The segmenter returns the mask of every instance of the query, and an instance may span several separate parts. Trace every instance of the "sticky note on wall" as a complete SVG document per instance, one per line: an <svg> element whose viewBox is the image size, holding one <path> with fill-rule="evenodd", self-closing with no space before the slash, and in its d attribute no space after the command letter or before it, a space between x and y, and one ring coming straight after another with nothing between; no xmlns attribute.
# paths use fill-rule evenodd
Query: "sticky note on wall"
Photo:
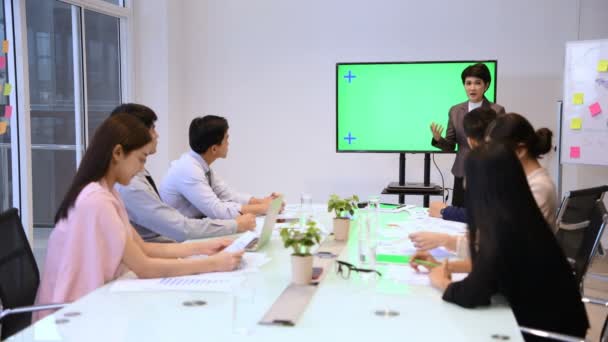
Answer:
<svg viewBox="0 0 608 342"><path fill-rule="evenodd" d="M5 134L8 126L8 123L4 121L0 121L0 135L1 135Z"/></svg>
<svg viewBox="0 0 608 342"><path fill-rule="evenodd" d="M582 127L582 119L580 118L572 118L570 122L570 128L574 130L580 130Z"/></svg>
<svg viewBox="0 0 608 342"><path fill-rule="evenodd" d="M12 87L10 83L6 83L4 86L4 88L3 95L5 96L9 96L12 90Z"/></svg>
<svg viewBox="0 0 608 342"><path fill-rule="evenodd" d="M602 110L600 104L597 102L596 102L589 106L589 110L592 117L594 117L600 114L601 114Z"/></svg>
<svg viewBox="0 0 608 342"><path fill-rule="evenodd" d="M579 159L581 151L579 146L573 146L571 147L570 148L570 158L577 159Z"/></svg>
<svg viewBox="0 0 608 342"><path fill-rule="evenodd" d="M10 119L12 115L12 106L8 105L6 105L5 108L4 117L8 119Z"/></svg>
<svg viewBox="0 0 608 342"><path fill-rule="evenodd" d="M6 57L4 56L0 56L0 69L2 69L6 68Z"/></svg>
<svg viewBox="0 0 608 342"><path fill-rule="evenodd" d="M3 40L2 45L2 52L4 53L8 53L9 51L9 44L8 40Z"/></svg>
<svg viewBox="0 0 608 342"><path fill-rule="evenodd" d="M600 60L598 63L597 70L600 72L608 72L608 60Z"/></svg>
<svg viewBox="0 0 608 342"><path fill-rule="evenodd" d="M573 96L573 104L578 105L583 104L584 102L584 94L582 93L575 93Z"/></svg>

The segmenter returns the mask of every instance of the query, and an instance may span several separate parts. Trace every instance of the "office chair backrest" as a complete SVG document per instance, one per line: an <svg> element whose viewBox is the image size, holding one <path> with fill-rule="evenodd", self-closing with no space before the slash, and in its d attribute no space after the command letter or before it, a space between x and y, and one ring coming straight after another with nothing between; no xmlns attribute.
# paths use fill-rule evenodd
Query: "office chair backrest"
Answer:
<svg viewBox="0 0 608 342"><path fill-rule="evenodd" d="M605 207L602 201L597 201L591 213L589 225L585 229L581 245L576 255L575 260L574 268L576 279L582 290L584 276L591 263L592 260L597 251L600 244L600 239L608 221L608 215Z"/></svg>
<svg viewBox="0 0 608 342"><path fill-rule="evenodd" d="M602 186L572 191L568 192L564 197L558 211L557 220L557 228L574 229L584 228L588 223L592 211L596 202L602 199L605 193L608 192L608 185L604 185Z"/></svg>
<svg viewBox="0 0 608 342"><path fill-rule="evenodd" d="M21 223L17 209L14 208L0 214L0 300L3 308L13 308L23 306L33 305L39 284L39 271L33 254ZM0 341L31 324L31 313L10 315L2 319Z"/></svg>

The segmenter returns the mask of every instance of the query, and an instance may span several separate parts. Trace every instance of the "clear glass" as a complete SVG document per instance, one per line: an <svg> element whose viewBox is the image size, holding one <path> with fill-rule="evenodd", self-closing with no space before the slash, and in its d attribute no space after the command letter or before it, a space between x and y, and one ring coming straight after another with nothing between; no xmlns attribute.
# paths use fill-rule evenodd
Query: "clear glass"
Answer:
<svg viewBox="0 0 608 342"><path fill-rule="evenodd" d="M13 149L17 148L17 142L11 139L12 130L16 127L16 118L12 119L5 116L6 106L9 105L9 96L0 96L0 187L0 212L4 211L13 206L13 180L12 169L13 165L12 154ZM8 63L6 63L7 54L0 52L0 58L4 58L4 62L0 70L0 81L3 86L8 80ZM6 31L4 11L4 1L0 1L0 41L4 40L6 36Z"/></svg>
<svg viewBox="0 0 608 342"><path fill-rule="evenodd" d="M260 317L259 310L256 306L255 296L256 292L254 282L251 278L246 280L232 289L232 333L238 335L248 335L252 334L255 326Z"/></svg>
<svg viewBox="0 0 608 342"><path fill-rule="evenodd" d="M361 265L365 265L367 261L368 249L368 236L369 232L368 227L368 218L369 208L358 209L357 216L357 234L359 262Z"/></svg>
<svg viewBox="0 0 608 342"><path fill-rule="evenodd" d="M302 193L301 195L300 206L300 221L299 223L300 227L305 227L308 220L312 218L313 214L312 205L312 197L311 195L306 193Z"/></svg>
<svg viewBox="0 0 608 342"><path fill-rule="evenodd" d="M73 6L59 1L39 0L26 0L26 9L28 40L29 82L31 117L33 205L34 226L54 226L54 215L62 198L70 184L76 170L76 109L74 79L74 63L73 32L78 28L73 25L79 21L79 17L73 18Z"/></svg>
<svg viewBox="0 0 608 342"><path fill-rule="evenodd" d="M120 58L120 27L118 18L95 12L85 9L84 22L85 29L86 67L87 101L88 116L87 125L89 141L91 140L97 127L104 121L115 107L121 103L121 81Z"/></svg>

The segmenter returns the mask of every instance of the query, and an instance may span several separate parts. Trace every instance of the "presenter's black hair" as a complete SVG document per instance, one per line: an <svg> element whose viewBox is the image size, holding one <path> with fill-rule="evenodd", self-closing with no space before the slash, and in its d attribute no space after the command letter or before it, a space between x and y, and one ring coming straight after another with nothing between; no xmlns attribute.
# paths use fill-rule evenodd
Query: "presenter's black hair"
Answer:
<svg viewBox="0 0 608 342"><path fill-rule="evenodd" d="M149 129L153 127L155 122L158 118L155 112L150 108L146 106L141 104L131 103L126 103L118 106L113 110L110 116L113 116L121 113L125 113L134 116L142 122Z"/></svg>
<svg viewBox="0 0 608 342"><path fill-rule="evenodd" d="M496 119L497 115L496 111L491 108L487 107L480 107L473 110L465 115L463 121L463 125L466 136L477 141L484 141L485 134L486 130L490 123Z"/></svg>
<svg viewBox="0 0 608 342"><path fill-rule="evenodd" d="M475 77L479 78L484 81L485 85L489 86L491 82L491 76L490 72L488 68L485 64L481 63L477 63L469 66L464 69L461 74L462 83L464 84L467 77Z"/></svg>
<svg viewBox="0 0 608 342"><path fill-rule="evenodd" d="M523 144L526 148L531 157L539 158L550 151L552 146L552 131L547 128L540 128L536 132L527 119L521 115L516 113L509 113L498 118L489 125L487 133L489 140L505 144L511 149L515 149L519 144Z"/></svg>
<svg viewBox="0 0 608 342"><path fill-rule="evenodd" d="M227 120L223 117L212 115L208 115L203 117L198 117L192 120L189 129L189 143L192 150L199 154L204 154L211 146L221 144L228 129L229 128Z"/></svg>

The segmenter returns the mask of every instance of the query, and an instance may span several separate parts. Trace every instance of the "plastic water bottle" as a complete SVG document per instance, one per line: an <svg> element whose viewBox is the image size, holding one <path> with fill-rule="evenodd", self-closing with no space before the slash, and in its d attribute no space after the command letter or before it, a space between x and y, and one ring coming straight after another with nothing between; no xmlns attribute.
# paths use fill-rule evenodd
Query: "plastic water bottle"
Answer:
<svg viewBox="0 0 608 342"><path fill-rule="evenodd" d="M379 200L378 196L374 196L369 199L368 221L367 228L368 232L367 233L368 242L367 240L368 248L368 261L370 268L375 269L376 265L376 251L378 243L378 239L377 234L379 227L380 223L379 214Z"/></svg>
<svg viewBox="0 0 608 342"><path fill-rule="evenodd" d="M300 216L300 220L299 224L301 228L305 228L308 221L312 216L312 199L311 195L306 193L302 193L301 196Z"/></svg>
<svg viewBox="0 0 608 342"><path fill-rule="evenodd" d="M368 217L368 209L360 209L357 214L358 216L357 220L358 224L358 248L359 262L364 265L367 261L368 247L368 235L369 231L368 226L369 226Z"/></svg>

